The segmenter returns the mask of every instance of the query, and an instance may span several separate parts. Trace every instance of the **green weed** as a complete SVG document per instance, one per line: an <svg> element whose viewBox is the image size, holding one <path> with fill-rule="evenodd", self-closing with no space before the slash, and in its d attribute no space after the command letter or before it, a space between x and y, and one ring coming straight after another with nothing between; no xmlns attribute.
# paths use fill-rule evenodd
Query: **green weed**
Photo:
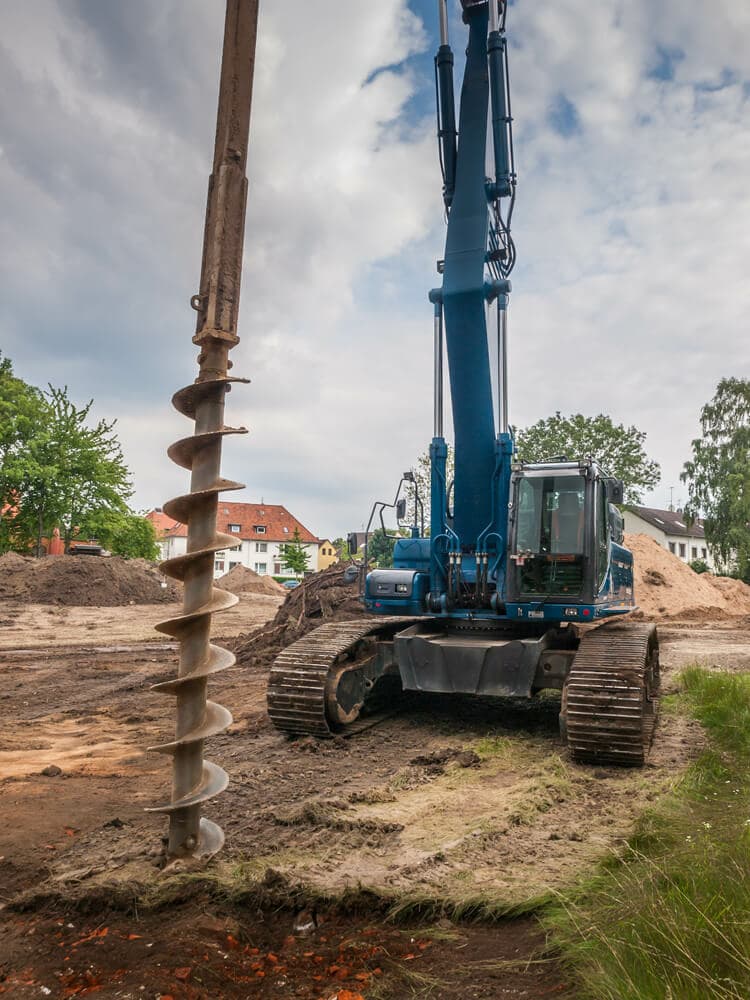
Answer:
<svg viewBox="0 0 750 1000"><path fill-rule="evenodd" d="M514 746L513 741L505 737L487 735L480 740L472 747L482 760L493 758L506 756L513 752Z"/></svg>
<svg viewBox="0 0 750 1000"><path fill-rule="evenodd" d="M559 901L544 918L552 939L579 978L582 999L601 1000L733 1000L750 997L750 677L691 667L681 677L681 703L705 728L709 746L689 769L671 796L643 815L622 856L608 860L598 875Z"/></svg>

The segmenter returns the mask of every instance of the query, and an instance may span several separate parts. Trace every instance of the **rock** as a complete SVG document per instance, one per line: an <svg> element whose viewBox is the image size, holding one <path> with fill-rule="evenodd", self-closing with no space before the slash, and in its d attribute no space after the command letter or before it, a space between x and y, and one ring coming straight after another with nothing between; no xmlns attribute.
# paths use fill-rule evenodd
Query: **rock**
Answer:
<svg viewBox="0 0 750 1000"><path fill-rule="evenodd" d="M315 911L304 909L295 916L293 927L293 931L294 935L303 937L308 936L314 933L317 927L317 920Z"/></svg>
<svg viewBox="0 0 750 1000"><path fill-rule="evenodd" d="M63 773L61 768L56 765L49 765L40 772L42 776L54 777L58 777Z"/></svg>

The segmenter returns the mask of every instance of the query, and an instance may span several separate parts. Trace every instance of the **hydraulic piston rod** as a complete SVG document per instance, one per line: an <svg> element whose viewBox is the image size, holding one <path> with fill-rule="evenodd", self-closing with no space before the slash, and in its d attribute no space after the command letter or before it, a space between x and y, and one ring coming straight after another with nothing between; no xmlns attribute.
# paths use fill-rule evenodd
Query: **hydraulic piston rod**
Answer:
<svg viewBox="0 0 750 1000"><path fill-rule="evenodd" d="M443 374L443 327L442 306L440 302L436 300L434 316L434 422L433 437L438 438L443 438L443 387L444 383Z"/></svg>
<svg viewBox="0 0 750 1000"><path fill-rule="evenodd" d="M507 296L500 295L498 299L497 359L498 363L497 379L498 407L498 433L503 434L508 433L508 388L507 325Z"/></svg>
<svg viewBox="0 0 750 1000"><path fill-rule="evenodd" d="M447 0L438 0L440 40L441 45L449 45L448 26L448 17Z"/></svg>
<svg viewBox="0 0 750 1000"><path fill-rule="evenodd" d="M248 380L230 376L229 351L238 343L237 328L247 192L246 165L259 0L227 0L225 27L213 168L209 182L200 289L190 302L198 315L194 344L199 345L198 375L194 383L178 391L172 399L176 409L194 422L194 434L174 443L167 452L175 463L191 471L190 492L164 504L164 513L187 526L187 553L162 562L162 572L184 583L183 614L157 625L158 630L180 640L178 677L155 685L154 690L176 697L176 728L174 740L150 749L173 757L171 801L150 810L169 814L168 857L207 857L221 849L225 837L219 826L200 816L202 804L225 789L229 779L221 767L203 759L204 740L226 729L233 719L228 710L206 698L208 677L233 665L234 655L209 641L212 615L235 605L237 597L213 586L215 552L238 545L236 538L217 532L218 495L221 491L241 489L243 485L220 477L222 437L247 431L224 426L225 397L232 383Z"/></svg>

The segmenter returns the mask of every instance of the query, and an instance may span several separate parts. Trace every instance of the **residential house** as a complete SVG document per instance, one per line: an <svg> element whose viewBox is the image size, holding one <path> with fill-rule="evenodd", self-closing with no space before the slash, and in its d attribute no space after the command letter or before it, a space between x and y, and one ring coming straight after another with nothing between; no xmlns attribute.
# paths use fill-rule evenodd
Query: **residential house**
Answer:
<svg viewBox="0 0 750 1000"><path fill-rule="evenodd" d="M162 508L156 508L149 512L144 516L152 523L155 531L157 542L161 543L166 534L179 526L180 523L169 517L163 512Z"/></svg>
<svg viewBox="0 0 750 1000"><path fill-rule="evenodd" d="M217 530L221 533L236 537L237 547L218 551L215 555L214 572L215 578L222 575L238 565L249 567L261 575L283 575L292 577L298 575L283 567L282 547L294 540L295 530L299 533L300 542L309 556L308 567L313 571L317 568L319 540L283 506L270 504L255 504L224 501L220 499L217 516ZM164 526L159 540L164 560L184 553L187 545L187 529L185 525L173 522L171 526ZM153 516L164 512L155 511L148 517L157 523Z"/></svg>
<svg viewBox="0 0 750 1000"><path fill-rule="evenodd" d="M705 561L711 571L716 571L716 566L706 542L702 520L697 520L689 525L685 520L682 510L663 510L645 507L634 506L623 509L625 532L645 534L656 539L663 547L687 563L697 559Z"/></svg>
<svg viewBox="0 0 750 1000"><path fill-rule="evenodd" d="M318 571L326 569L338 561L339 555L336 550L333 543L330 539L324 539L319 542L317 567Z"/></svg>

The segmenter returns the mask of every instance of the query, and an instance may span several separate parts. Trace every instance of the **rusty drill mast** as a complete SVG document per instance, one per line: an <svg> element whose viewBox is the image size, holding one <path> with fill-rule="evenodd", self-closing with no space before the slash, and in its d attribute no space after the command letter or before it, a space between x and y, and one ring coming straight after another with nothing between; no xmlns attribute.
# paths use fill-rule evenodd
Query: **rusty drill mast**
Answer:
<svg viewBox="0 0 750 1000"><path fill-rule="evenodd" d="M221 849L225 838L221 827L201 816L202 804L225 789L229 779L222 767L203 759L204 740L227 729L233 718L227 709L205 698L208 677L233 665L234 655L209 641L212 615L236 604L238 598L213 586L215 551L237 546L237 539L217 532L218 495L221 491L243 489L243 485L220 477L222 438L228 434L246 433L246 429L226 427L224 423L225 396L233 383L249 380L230 376L229 352L239 341L237 334L247 191L246 166L259 0L227 0L214 158L208 191L200 290L190 301L198 316L194 342L200 349L196 382L178 391L171 400L176 409L195 423L193 435L176 442L167 450L172 461L191 472L190 492L164 504L165 513L188 526L187 553L162 563L162 572L184 583L183 613L155 627L180 641L178 677L154 686L154 690L176 697L176 739L150 749L173 757L172 801L149 810L169 814L168 857L208 857Z"/></svg>

